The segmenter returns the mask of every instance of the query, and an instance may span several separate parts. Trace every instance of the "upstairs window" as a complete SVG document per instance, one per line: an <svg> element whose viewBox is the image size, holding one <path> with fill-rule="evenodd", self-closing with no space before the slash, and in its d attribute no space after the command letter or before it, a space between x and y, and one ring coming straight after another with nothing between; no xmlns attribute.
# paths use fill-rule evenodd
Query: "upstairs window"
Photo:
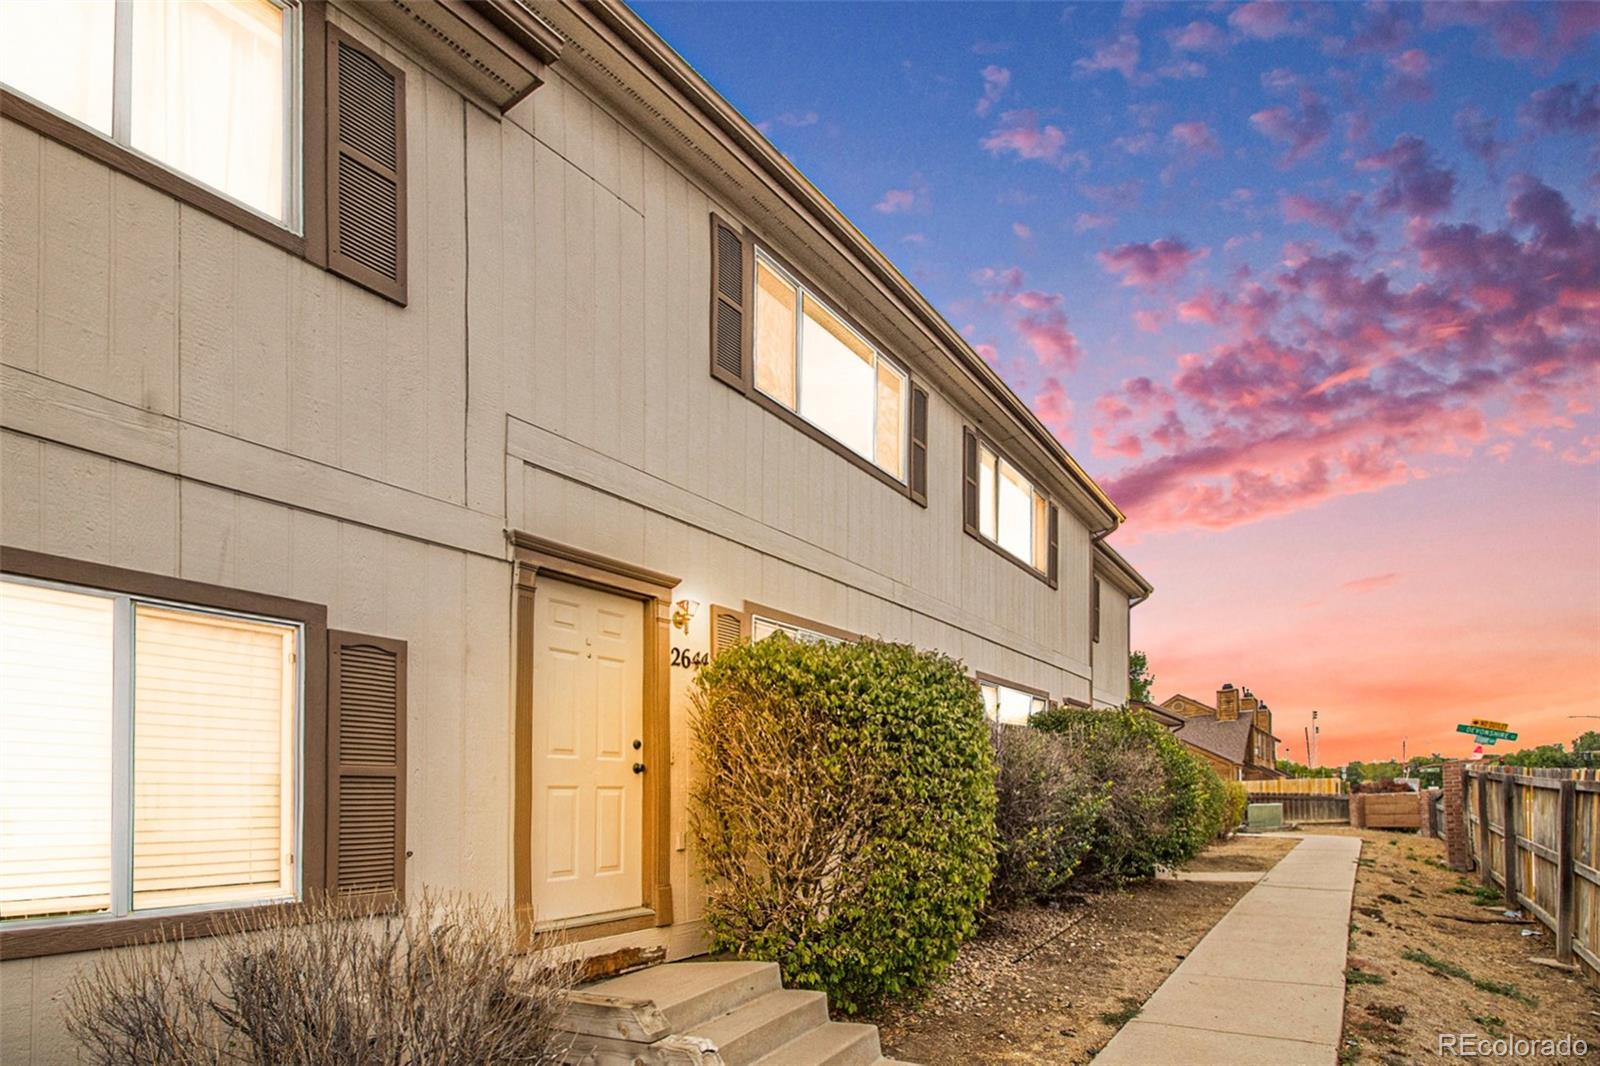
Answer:
<svg viewBox="0 0 1600 1066"><path fill-rule="evenodd" d="M301 11L298 4L263 0L8 0L0 6L0 70L9 88L291 230L300 231L297 146L300 105L297 87Z"/></svg>
<svg viewBox="0 0 1600 1066"><path fill-rule="evenodd" d="M1028 477L970 429L965 433L965 523L967 531L1032 571L1054 586L1057 580L1058 515L1056 507L1034 485Z"/></svg>
<svg viewBox="0 0 1600 1066"><path fill-rule="evenodd" d="M907 376L827 305L759 250L755 263L754 370L756 388L765 396L795 413L902 483L906 480L905 446L909 389Z"/></svg>
<svg viewBox="0 0 1600 1066"><path fill-rule="evenodd" d="M980 678L979 682L987 717L991 720L1006 724L1025 724L1035 715L1044 712L1048 705L1048 699L1044 695L1009 686L994 680Z"/></svg>
<svg viewBox="0 0 1600 1066"><path fill-rule="evenodd" d="M302 624L201 609L91 589L7 578L0 585L0 919L12 921L104 917L293 899L300 893Z"/></svg>

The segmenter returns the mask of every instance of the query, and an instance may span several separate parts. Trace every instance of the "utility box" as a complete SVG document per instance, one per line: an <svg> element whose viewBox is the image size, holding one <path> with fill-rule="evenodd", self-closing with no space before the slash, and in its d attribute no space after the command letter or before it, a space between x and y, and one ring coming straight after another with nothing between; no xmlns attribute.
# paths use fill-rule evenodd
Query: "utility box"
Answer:
<svg viewBox="0 0 1600 1066"><path fill-rule="evenodd" d="M1282 829L1283 823L1283 803L1249 803L1247 810L1247 827L1252 830L1265 830Z"/></svg>

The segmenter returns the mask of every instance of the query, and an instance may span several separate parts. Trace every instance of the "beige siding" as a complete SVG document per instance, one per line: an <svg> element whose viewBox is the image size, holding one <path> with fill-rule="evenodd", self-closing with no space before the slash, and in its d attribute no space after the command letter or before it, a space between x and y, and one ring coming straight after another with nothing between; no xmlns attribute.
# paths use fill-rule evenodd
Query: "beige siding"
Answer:
<svg viewBox="0 0 1600 1066"><path fill-rule="evenodd" d="M1130 614L1128 594L1103 577L1096 575L1101 594L1101 639L1093 646L1093 679L1094 701L1097 705L1120 706L1128 700L1128 662L1130 651Z"/></svg>
<svg viewBox="0 0 1600 1066"><path fill-rule="evenodd" d="M757 601L848 629L946 651L974 668L1072 699L1119 703L1126 696L1127 598L1108 586L1091 694L1089 634L1090 529L1063 508L1057 590L962 532L960 411L935 389L930 402L928 507L920 507L708 375L709 213L740 217L649 131L622 123L558 68L507 120L481 110L397 48L381 47L407 74L411 303L402 309L8 120L0 119L0 390L0 540L22 548L325 603L332 626L401 638L410 644L408 882L506 896L511 885L511 569L505 531L514 528L682 577L679 595L707 605L675 644L708 651L709 604ZM45 1063L69 1058L56 1000L83 955L0 964L0 1060ZM703 895L684 842L690 773L686 671L672 671L672 877L678 926L631 938L667 944L675 956L697 951ZM382 42L346 14L334 18L370 42Z"/></svg>

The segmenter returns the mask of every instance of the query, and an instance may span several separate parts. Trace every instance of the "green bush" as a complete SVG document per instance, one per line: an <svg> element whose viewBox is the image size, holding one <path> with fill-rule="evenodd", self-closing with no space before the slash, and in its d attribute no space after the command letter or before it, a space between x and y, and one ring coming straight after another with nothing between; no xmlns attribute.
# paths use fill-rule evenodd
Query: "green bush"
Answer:
<svg viewBox="0 0 1600 1066"><path fill-rule="evenodd" d="M1108 786L1108 797L1095 820L1092 845L1078 870L1078 880L1088 884L1113 884L1153 876L1158 866L1177 866L1191 858L1216 836L1224 815L1227 791L1213 769L1190 753L1148 714L1130 709L1102 710L1056 707L1033 717L1032 726L1062 738L1077 763L1094 779Z"/></svg>
<svg viewBox="0 0 1600 1066"><path fill-rule="evenodd" d="M1244 784L1236 781L1223 782L1226 793L1226 803L1218 832L1219 836L1232 832L1242 824L1248 804L1248 793Z"/></svg>
<svg viewBox="0 0 1600 1066"><path fill-rule="evenodd" d="M690 798L692 831L708 884L706 919L714 950L778 962L791 986L825 990L837 1008L854 1014L931 983L954 958L960 942L972 933L994 869L995 770L980 694L959 663L942 655L875 641L825 645L776 637L726 650L696 678L693 738L698 778Z"/></svg>
<svg viewBox="0 0 1600 1066"><path fill-rule="evenodd" d="M997 770L997 805L995 819L997 863L989 894L989 909L999 909L1031 900L1045 901L1059 896L1072 881L1094 841L1094 828L1102 810L1109 801L1110 786L1093 778L1073 755L1063 738L1026 727L991 723Z"/></svg>

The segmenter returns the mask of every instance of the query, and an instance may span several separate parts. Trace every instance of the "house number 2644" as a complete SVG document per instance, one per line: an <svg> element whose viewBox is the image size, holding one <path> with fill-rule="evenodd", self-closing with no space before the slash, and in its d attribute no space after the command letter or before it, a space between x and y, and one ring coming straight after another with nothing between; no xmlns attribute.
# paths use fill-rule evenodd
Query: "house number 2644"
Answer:
<svg viewBox="0 0 1600 1066"><path fill-rule="evenodd" d="M671 667L697 668L709 664L709 655L705 652L691 652L688 648L675 647L671 648Z"/></svg>

